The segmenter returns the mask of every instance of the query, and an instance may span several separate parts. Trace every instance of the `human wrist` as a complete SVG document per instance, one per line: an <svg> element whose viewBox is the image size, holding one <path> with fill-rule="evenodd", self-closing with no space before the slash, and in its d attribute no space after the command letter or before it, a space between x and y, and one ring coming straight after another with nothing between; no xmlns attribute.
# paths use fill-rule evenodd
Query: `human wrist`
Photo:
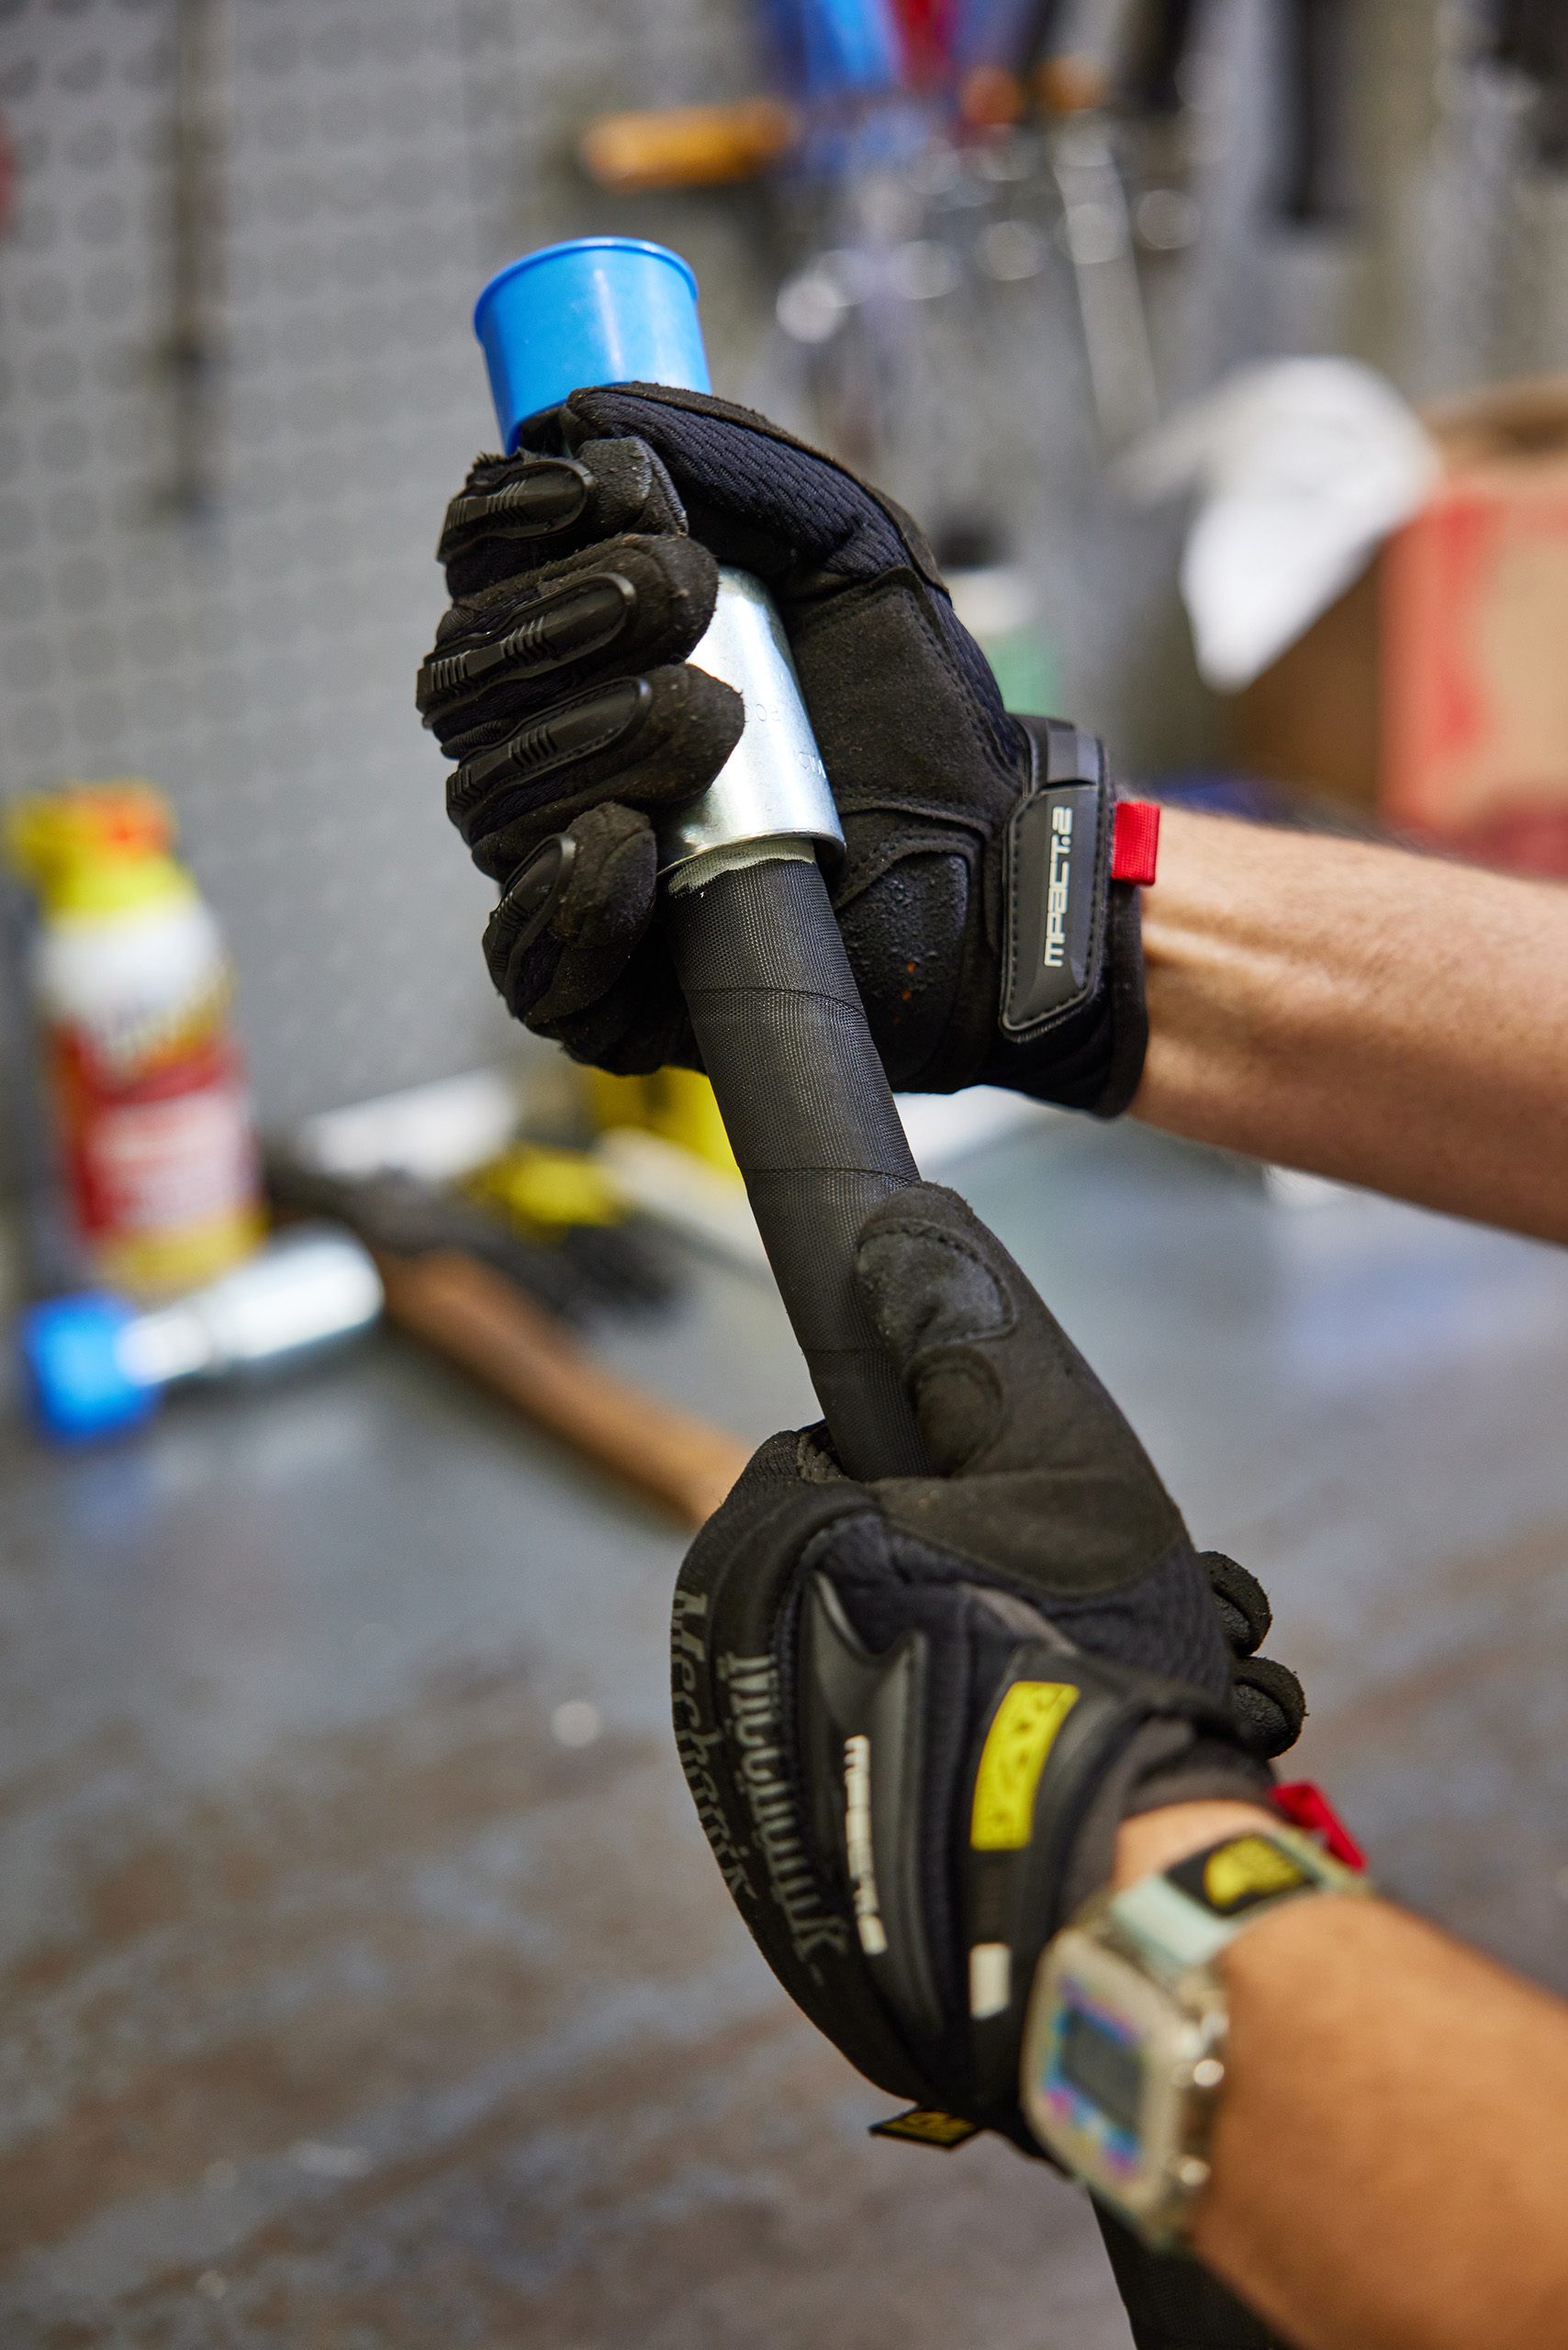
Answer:
<svg viewBox="0 0 1568 2350"><path fill-rule="evenodd" d="M1182 1860L1233 1837L1258 1831L1277 1839L1283 1821L1276 1809L1238 1801L1208 1798L1169 1806L1125 1819L1118 1830L1109 1891L1119 1894L1143 1880L1177 1867ZM1215 1963L1229 1992L1238 1987L1230 1964L1238 1951L1246 1951L1240 1965L1243 1986L1256 1983L1255 1937L1265 1930L1271 1952L1278 1929L1295 1932L1305 1916L1309 1918L1304 1931L1310 1945L1323 1930L1316 1902L1290 1901L1279 1904L1223 1951ZM1266 1973L1274 1961L1266 1953L1262 1963ZM1370 1881L1363 1879L1357 1890L1372 1891ZM1351 1864L1359 1872L1362 1865L1359 1858ZM1360 1910L1365 1904L1358 1901L1350 1906Z"/></svg>
<svg viewBox="0 0 1568 2350"><path fill-rule="evenodd" d="M1124 1819L1117 1832L1111 1884L1115 1891L1171 1866L1192 1853L1231 1835L1255 1830L1272 1832L1281 1825L1278 1816L1262 1806L1226 1798L1208 1798L1170 1805Z"/></svg>
<svg viewBox="0 0 1568 2350"><path fill-rule="evenodd" d="M1261 1805L1215 1797L1170 1806L1124 1823L1114 1881L1047 1945L1032 1989L1020 2062L1020 2106L1036 2141L1159 2252L1184 2238L1212 2174L1211 2141L1218 2099L1230 2074L1228 1959L1233 1945L1273 1935L1276 1916L1320 1909L1315 1892L1365 1894L1366 1883Z"/></svg>

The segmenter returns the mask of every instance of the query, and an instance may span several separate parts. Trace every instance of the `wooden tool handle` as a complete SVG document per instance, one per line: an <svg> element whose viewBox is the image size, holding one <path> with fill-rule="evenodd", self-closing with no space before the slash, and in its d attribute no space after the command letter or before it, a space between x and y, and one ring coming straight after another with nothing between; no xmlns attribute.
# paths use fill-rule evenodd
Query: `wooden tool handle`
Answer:
<svg viewBox="0 0 1568 2350"><path fill-rule="evenodd" d="M547 1315L498 1273L460 1250L435 1250L414 1258L376 1251L390 1320L451 1360L588 1458L657 1501L693 1528L701 1526L728 1492L749 1457L747 1447L723 1430L672 1409L602 1369Z"/></svg>
<svg viewBox="0 0 1568 2350"><path fill-rule="evenodd" d="M775 99L761 97L723 104L604 116L589 125L580 140L579 154L587 173L600 185L622 192L724 184L750 178L782 159L800 136L801 123L792 110Z"/></svg>

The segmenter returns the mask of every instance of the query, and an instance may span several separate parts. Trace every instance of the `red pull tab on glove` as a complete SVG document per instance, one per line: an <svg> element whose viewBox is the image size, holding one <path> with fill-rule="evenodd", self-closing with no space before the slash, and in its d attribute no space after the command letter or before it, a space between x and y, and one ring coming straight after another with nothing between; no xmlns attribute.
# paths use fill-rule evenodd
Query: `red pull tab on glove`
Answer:
<svg viewBox="0 0 1568 2350"><path fill-rule="evenodd" d="M1111 880L1147 886L1155 883L1161 811L1158 805L1122 800L1115 806Z"/></svg>
<svg viewBox="0 0 1568 2350"><path fill-rule="evenodd" d="M1321 1842L1330 1857L1359 1873L1366 1869L1366 1856L1323 1793L1313 1782L1301 1781L1278 1785L1271 1790L1271 1804L1290 1824Z"/></svg>

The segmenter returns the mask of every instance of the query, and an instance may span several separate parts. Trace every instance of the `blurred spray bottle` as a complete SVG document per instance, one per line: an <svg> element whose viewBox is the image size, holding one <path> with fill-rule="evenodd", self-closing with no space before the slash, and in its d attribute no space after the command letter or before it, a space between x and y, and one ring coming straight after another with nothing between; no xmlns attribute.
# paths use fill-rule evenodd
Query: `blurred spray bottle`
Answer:
<svg viewBox="0 0 1568 2350"><path fill-rule="evenodd" d="M49 1134L33 1136L31 1175L40 1186L56 1168L71 1256L93 1276L139 1297L167 1295L210 1279L250 1252L263 1231L259 1167L241 1056L229 1026L231 973L218 929L188 873L173 856L173 821L162 796L143 782L68 788L16 800L7 812L5 843L9 867L32 890L40 912L27 957L31 995L43 1033L44 1090ZM37 1266L34 1279L52 1287L65 1267ZM61 1220L36 1214L40 1232Z"/></svg>

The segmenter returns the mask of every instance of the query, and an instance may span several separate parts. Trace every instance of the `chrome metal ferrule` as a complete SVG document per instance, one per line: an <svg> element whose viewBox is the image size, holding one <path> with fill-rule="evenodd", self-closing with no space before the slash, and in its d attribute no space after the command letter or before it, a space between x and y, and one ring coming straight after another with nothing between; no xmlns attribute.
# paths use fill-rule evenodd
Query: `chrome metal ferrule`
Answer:
<svg viewBox="0 0 1568 2350"><path fill-rule="evenodd" d="M691 657L693 665L734 687L745 699L745 726L741 741L706 793L657 825L659 874L667 877L716 851L725 851L724 867L749 860L733 853L752 843L762 856L800 855L802 842L843 851L844 837L833 795L801 699L796 673L778 611L762 584L747 572L721 566L718 601L713 619ZM697 876L685 874L678 887L692 887Z"/></svg>

